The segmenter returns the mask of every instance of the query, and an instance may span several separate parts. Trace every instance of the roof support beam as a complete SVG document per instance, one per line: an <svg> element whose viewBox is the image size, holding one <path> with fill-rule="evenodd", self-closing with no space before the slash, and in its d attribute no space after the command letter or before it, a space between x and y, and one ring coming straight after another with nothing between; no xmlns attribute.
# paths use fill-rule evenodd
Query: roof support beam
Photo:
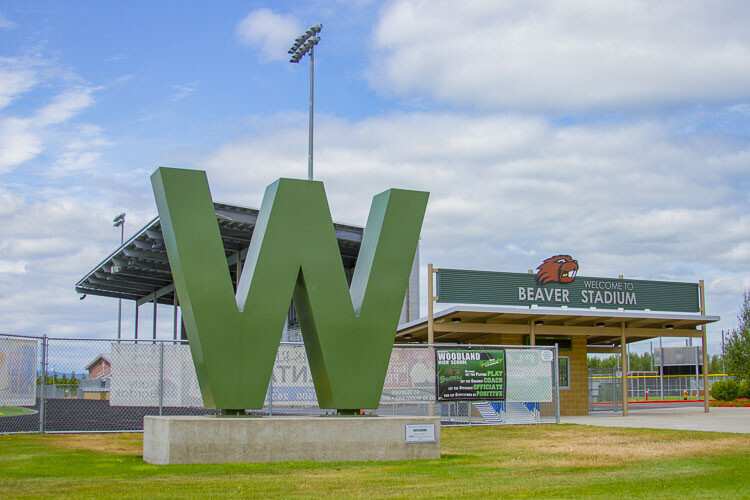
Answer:
<svg viewBox="0 0 750 500"><path fill-rule="evenodd" d="M517 334L530 334L531 329L530 325L503 324L458 323L448 322L446 323L434 323L434 331L442 333L475 333L490 334L494 333ZM567 327L540 325L535 327L535 335L556 335L561 336L565 335L580 336L607 336L618 337L621 330L620 326L604 327ZM635 328L626 328L625 332L628 337L701 337L701 331L692 329Z"/></svg>
<svg viewBox="0 0 750 500"><path fill-rule="evenodd" d="M121 290L126 291L130 289L137 289L146 292L154 290L155 285L151 284L135 283L130 283L126 284L111 280L104 280L92 277L89 277L88 282L96 286L96 288L102 287L109 288L113 290Z"/></svg>
<svg viewBox="0 0 750 500"><path fill-rule="evenodd" d="M131 293L118 291L117 292L105 290L99 288L93 289L86 288L81 286L77 286L76 291L81 294L88 294L118 298L122 298L128 300L136 300L137 296Z"/></svg>
<svg viewBox="0 0 750 500"><path fill-rule="evenodd" d="M137 306L143 305L143 304L151 302L165 295L170 294L175 290L174 284L172 283L143 297L139 298L136 302Z"/></svg>
<svg viewBox="0 0 750 500"><path fill-rule="evenodd" d="M602 353L617 354L621 353L621 347L607 347L591 346L587 346L587 353Z"/></svg>
<svg viewBox="0 0 750 500"><path fill-rule="evenodd" d="M168 262L168 258L164 252L152 252L127 248L123 248L123 253L128 257L143 259L159 262Z"/></svg>

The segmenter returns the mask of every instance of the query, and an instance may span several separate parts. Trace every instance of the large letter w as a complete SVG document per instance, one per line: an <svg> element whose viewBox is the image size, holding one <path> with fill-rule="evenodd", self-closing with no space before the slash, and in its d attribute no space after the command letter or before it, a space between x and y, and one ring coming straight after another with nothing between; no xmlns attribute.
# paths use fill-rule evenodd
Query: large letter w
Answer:
<svg viewBox="0 0 750 500"><path fill-rule="evenodd" d="M301 323L303 338L320 407L348 410L378 406L428 198L427 192L390 189L374 197L352 281L349 290L322 182L281 179L267 187L235 296L205 172L160 167L151 177L167 251L205 407L228 409L262 408L290 301L293 297Z"/></svg>

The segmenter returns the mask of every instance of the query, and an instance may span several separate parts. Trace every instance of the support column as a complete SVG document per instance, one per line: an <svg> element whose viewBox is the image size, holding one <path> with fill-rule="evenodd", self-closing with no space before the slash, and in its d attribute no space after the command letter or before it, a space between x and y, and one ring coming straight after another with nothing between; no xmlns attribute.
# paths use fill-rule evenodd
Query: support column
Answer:
<svg viewBox="0 0 750 500"><path fill-rule="evenodd" d="M627 375L629 362L627 352L627 347L625 329L625 322L621 321L621 355L622 385L623 412L623 416L628 416L628 382Z"/></svg>
<svg viewBox="0 0 750 500"><path fill-rule="evenodd" d="M153 313L153 324L152 331L153 337L152 335L153 340L156 340L157 334L157 307L158 303L156 297L154 297L153 304L154 308Z"/></svg>
<svg viewBox="0 0 750 500"><path fill-rule="evenodd" d="M531 346L535 346L535 321L531 319L530 324L530 336L529 343Z"/></svg>
<svg viewBox="0 0 750 500"><path fill-rule="evenodd" d="M704 323L701 327L703 356L703 376L704 398L704 412L709 413L709 401L708 378L708 365L707 342L707 335L706 326ZM706 312L705 303L704 279L699 281L700 301L701 315L705 316Z"/></svg>
<svg viewBox="0 0 750 500"><path fill-rule="evenodd" d="M137 344L138 336L139 308L138 301L135 301L135 317L134 336Z"/></svg>
<svg viewBox="0 0 750 500"><path fill-rule="evenodd" d="M178 299L176 291L174 292L173 307L173 340L177 340L178 336L177 334L178 328Z"/></svg>
<svg viewBox="0 0 750 500"><path fill-rule="evenodd" d="M661 399L664 400L664 396L663 373L664 363L663 340L660 336L660 367L659 365L660 391Z"/></svg>
<svg viewBox="0 0 750 500"><path fill-rule="evenodd" d="M432 264L428 264L427 269L428 269L427 292L428 298L427 305L428 309L427 322L428 336L427 340L430 345L434 344L434 306L433 301L437 299L434 295L433 274L437 272L437 270Z"/></svg>
<svg viewBox="0 0 750 500"><path fill-rule="evenodd" d="M433 274L437 271L432 264L428 264L427 267L427 313L427 328L428 332L427 340L431 350L431 351L435 352L433 347L434 343L434 295ZM435 416L435 402L429 402L428 414L431 416Z"/></svg>

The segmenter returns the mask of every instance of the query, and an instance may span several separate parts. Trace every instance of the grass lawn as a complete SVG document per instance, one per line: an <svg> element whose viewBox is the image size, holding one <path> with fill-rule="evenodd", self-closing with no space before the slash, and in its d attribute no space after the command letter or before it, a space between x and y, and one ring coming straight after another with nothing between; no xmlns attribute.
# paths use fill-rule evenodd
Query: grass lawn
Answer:
<svg viewBox="0 0 750 500"><path fill-rule="evenodd" d="M0 435L0 498L35 497L77 498L128 497L348 497L471 498L528 497L687 498L748 497L750 480L750 435L559 425L502 427L443 428L442 459L377 463L305 463L151 466L141 461L141 434Z"/></svg>
<svg viewBox="0 0 750 500"><path fill-rule="evenodd" d="M36 410L21 407L7 406L0 406L0 418L4 417L24 415L28 414L32 414L36 413Z"/></svg>

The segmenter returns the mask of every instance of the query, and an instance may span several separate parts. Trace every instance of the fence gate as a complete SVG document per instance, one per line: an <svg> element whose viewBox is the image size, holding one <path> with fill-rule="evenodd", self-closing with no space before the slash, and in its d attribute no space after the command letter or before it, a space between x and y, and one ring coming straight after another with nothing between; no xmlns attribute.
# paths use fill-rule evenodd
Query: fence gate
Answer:
<svg viewBox="0 0 750 500"><path fill-rule="evenodd" d="M622 382L619 373L616 368L591 368L589 371L588 383L589 381L589 412L600 411L620 411L622 407Z"/></svg>

